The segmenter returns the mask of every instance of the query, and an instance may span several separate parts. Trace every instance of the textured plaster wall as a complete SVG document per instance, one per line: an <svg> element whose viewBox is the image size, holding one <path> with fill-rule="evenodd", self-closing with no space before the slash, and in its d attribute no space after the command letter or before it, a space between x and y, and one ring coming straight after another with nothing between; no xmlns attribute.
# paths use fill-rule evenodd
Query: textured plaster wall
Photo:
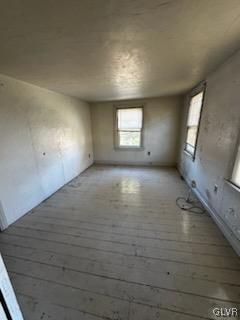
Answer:
<svg viewBox="0 0 240 320"><path fill-rule="evenodd" d="M196 180L197 184L197 190L202 198L215 213L217 218L220 222L228 235L235 243L235 249L240 250L240 192L227 183L225 179L230 179L231 175L239 138L240 120L240 52L237 52L206 79L207 80L205 98L204 102L198 142L195 162L183 151L186 132L186 123L188 107L188 97L186 97L185 109L183 115L181 151L179 161L179 168L185 178L189 181ZM214 185L218 185L218 191L214 192Z"/></svg>
<svg viewBox="0 0 240 320"><path fill-rule="evenodd" d="M4 76L0 75L0 203L1 223L3 228L13 222L50 195L89 166L93 160L90 111L88 105L80 100L62 95Z"/></svg>

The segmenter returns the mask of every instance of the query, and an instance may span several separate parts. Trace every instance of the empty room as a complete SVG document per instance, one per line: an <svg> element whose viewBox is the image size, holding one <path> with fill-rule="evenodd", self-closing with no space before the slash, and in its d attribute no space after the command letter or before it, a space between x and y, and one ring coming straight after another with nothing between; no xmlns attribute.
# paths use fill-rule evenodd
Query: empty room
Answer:
<svg viewBox="0 0 240 320"><path fill-rule="evenodd" d="M0 320L159 320L240 319L240 36L240 0L1 0L0 5L0 291Z"/></svg>

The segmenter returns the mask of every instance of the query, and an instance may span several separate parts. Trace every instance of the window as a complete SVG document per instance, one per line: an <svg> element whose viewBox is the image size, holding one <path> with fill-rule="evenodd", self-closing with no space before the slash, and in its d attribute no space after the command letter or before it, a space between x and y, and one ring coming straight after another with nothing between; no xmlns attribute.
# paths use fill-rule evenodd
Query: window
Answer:
<svg viewBox="0 0 240 320"><path fill-rule="evenodd" d="M234 166L231 180L233 184L237 185L236 186L240 188L240 145L239 145L237 154Z"/></svg>
<svg viewBox="0 0 240 320"><path fill-rule="evenodd" d="M143 118L143 107L134 107L132 108L118 108L116 113L117 131L117 146L121 148L138 148L142 147L142 140Z"/></svg>
<svg viewBox="0 0 240 320"><path fill-rule="evenodd" d="M185 150L189 153L194 157L196 148L198 132L200 119L203 100L204 91L202 91L191 97L190 103L187 122L187 134L185 146Z"/></svg>

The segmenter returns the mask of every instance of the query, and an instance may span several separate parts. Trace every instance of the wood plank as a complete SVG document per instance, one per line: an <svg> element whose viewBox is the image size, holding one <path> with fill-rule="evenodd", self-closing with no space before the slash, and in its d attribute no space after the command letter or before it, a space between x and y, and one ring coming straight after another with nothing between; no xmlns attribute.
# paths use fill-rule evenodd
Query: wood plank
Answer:
<svg viewBox="0 0 240 320"><path fill-rule="evenodd" d="M82 264L86 262L89 263L98 262L101 264L108 264L114 267L117 266L124 266L135 269L138 272L145 274L146 271L152 271L157 273L164 273L166 276L170 274L175 275L184 276L188 275L192 278L209 280L223 283L236 284L240 283L239 271L235 271L227 269L216 269L213 267L200 266L177 262L172 262L161 260L153 260L135 256L133 257L116 254L100 251L92 252L87 249L76 247L72 245L60 243L54 243L43 240L37 240L14 236L10 236L6 234L0 235L1 245L7 244L15 246L15 250L22 250L22 248L28 248L32 250L31 254L33 255L36 250L42 250L51 253L53 257L56 253L79 259L81 259L80 263Z"/></svg>
<svg viewBox="0 0 240 320"><path fill-rule="evenodd" d="M43 319L62 320L103 320L104 318L71 308L59 305L53 304L43 298L42 300L29 296L18 294L19 303L24 314L26 319L37 320Z"/></svg>
<svg viewBox="0 0 240 320"><path fill-rule="evenodd" d="M112 242L122 244L127 244L149 247L175 251L186 252L196 254L210 255L215 256L232 257L236 258L236 254L234 253L233 249L229 247L212 245L208 244L189 243L185 247L182 242L176 241L172 241L160 239L151 239L140 237L122 235L111 233L100 233L95 231L82 229L80 230L76 228L70 227L64 225L59 228L57 225L39 222L32 222L23 220L25 221L21 221L16 225L11 227L9 230L10 231L15 228L27 228L35 230L41 230L48 231L53 233L57 233L64 234L81 237L87 239L99 240L108 242Z"/></svg>
<svg viewBox="0 0 240 320"><path fill-rule="evenodd" d="M142 305L137 305L133 303L130 303L129 314L129 319L127 320L140 320L138 319L145 320L157 320L161 319L168 320L198 320L202 319L201 320L206 318L190 315L183 312L182 313L170 312L169 310L156 308L157 307ZM212 319L211 318L211 310L209 310L209 316L207 319Z"/></svg>
<svg viewBox="0 0 240 320"><path fill-rule="evenodd" d="M141 304L161 308L165 308L172 311L181 312L207 318L212 305L229 308L238 306L237 302L231 303L227 301L223 301L199 296L192 295L180 292L164 290L156 287L133 284L111 279L104 279L96 276L84 275L78 272L31 262L22 262L13 258L7 258L7 263L10 274L18 277L18 281L23 281L29 283L33 283L40 287L48 283L50 288L57 286L63 291L66 291L65 296L69 288L74 289L79 297L79 303L88 299L93 299L97 305L87 304L88 308L86 311L96 314L97 309L100 316L105 316L112 317L113 315L109 316L109 313L100 313L99 303L107 303L106 310L112 303L114 311L114 305L121 305L120 310L122 310L122 318L124 313L121 308L124 304L124 300L127 303L131 301ZM56 302L55 298L50 294L48 299L52 302ZM59 295L56 291L54 295Z"/></svg>
<svg viewBox="0 0 240 320"><path fill-rule="evenodd" d="M125 282L132 283L139 285L148 286L169 290L173 290L180 292L199 295L216 299L231 301L240 301L240 285L223 283L217 283L214 281L196 279L188 275L182 276L184 275L170 274L169 271L166 278L166 273L153 272L146 270L143 277L142 271L123 266L113 265L106 263L101 263L94 261L82 263L83 261L74 257L46 252L38 250L33 252L31 249L23 248L17 252L13 246L6 245L2 247L2 249L7 261L8 257L13 258L17 258L24 261L37 263L57 267L82 273L87 275L98 276L104 279L112 279ZM237 274L240 280L240 273Z"/></svg>
<svg viewBox="0 0 240 320"><path fill-rule="evenodd" d="M49 206L39 206L38 208L31 211L28 216L42 216L48 218L64 219L68 219L87 222L94 222L94 223L107 225L118 224L124 226L136 227L137 226L143 226L151 229L151 227L158 228L164 227L177 228L185 226L189 228L196 228L196 227L200 230L219 230L212 220L208 219L198 219L196 225L196 221L191 221L191 219L188 219L188 213L182 214L178 217L174 217L170 218L167 214L161 215L161 219L157 218L151 218L149 215L148 218L134 215L130 214L124 214L122 211L114 214L101 213L94 214L93 212L89 210L86 212L85 210L73 209L57 208Z"/></svg>
<svg viewBox="0 0 240 320"><path fill-rule="evenodd" d="M67 220L63 220L65 221L60 220L52 219L52 223L58 226L67 226L75 228L96 231L103 233L112 233L122 235L131 236L142 237L150 239L158 239L187 242L198 243L208 243L216 245L220 245L229 246L226 241L226 239L222 236L215 236L211 234L207 235L200 235L190 232L174 233L162 231L135 230L133 229L126 230L125 228L121 228L105 226L96 226L92 227L92 226L86 223L80 223L78 226L75 221ZM40 222L51 223L49 219L45 219L40 217L31 217L26 221L35 221Z"/></svg>
<svg viewBox="0 0 240 320"><path fill-rule="evenodd" d="M51 281L47 281L27 276L23 274L10 272L12 282L15 288L16 292L25 295L42 300L46 300L53 304L60 305L81 311L91 315L93 315L109 319L115 319L117 314L121 320L127 318L129 303L126 301L113 298L99 294L91 293L86 290L81 290L76 287L58 284Z"/></svg>
<svg viewBox="0 0 240 320"><path fill-rule="evenodd" d="M183 222L180 223L175 221L174 220L175 224L153 224L132 222L127 222L121 219L115 220L110 219L103 221L98 221L101 219L88 216L84 218L78 214L74 216L72 213L69 218L69 214L62 215L59 213L51 216L47 210L45 215L39 212L38 211L38 215L29 215L27 220L32 219L42 219L56 222L57 220L64 221L70 221L79 224L88 224L89 226L101 227L105 228L108 227L112 228L129 230L148 231L155 232L162 231L172 233L182 233L184 228L191 234L208 236L210 231L212 236L220 237L223 238L223 237L219 230L216 226L211 226L211 228L208 228L208 224L204 224L204 227L199 228L196 224L192 223L191 224Z"/></svg>
<svg viewBox="0 0 240 320"><path fill-rule="evenodd" d="M185 217L189 221L198 221L199 223L209 221L209 223L213 223L210 216L207 214L201 214L187 213L177 208L176 205L170 207L168 206L164 208L149 211L148 208L136 207L132 207L128 205L120 206L115 204L107 203L106 199L100 202L94 202L89 205L87 200L85 203L75 203L70 201L61 203L59 201L51 202L49 201L41 205L31 212L36 212L35 210L41 209L45 208L51 210L68 210L69 212L74 211L79 212L81 207L81 212L86 213L91 213L91 214L99 217L103 216L110 217L108 216L119 217L134 217L140 219L149 219L149 221L155 220L159 222L161 219L165 219L169 221L180 220ZM96 207L99 207L100 209L96 211Z"/></svg>
<svg viewBox="0 0 240 320"><path fill-rule="evenodd" d="M156 259L174 262L181 262L196 265L208 266L222 269L239 270L240 272L240 265L237 257L229 257L227 261L225 257L191 253L176 251L170 251L159 248L148 247L130 244L124 244L108 241L97 240L81 237L82 236L64 234L64 232L60 233L49 232L44 230L25 228L11 228L5 232L5 234L18 236L38 240L51 241L55 243L60 243L71 244L80 248L79 250L83 248L93 251L99 250L113 254L120 254L131 257L132 256L136 256L145 258Z"/></svg>
<svg viewBox="0 0 240 320"><path fill-rule="evenodd" d="M209 217L208 218L194 217L194 219L186 213L179 214L174 217L167 214L158 214L158 217L152 217L149 215L136 215L132 213L131 214L118 209L113 210L108 208L101 213L101 208L97 211L87 208L81 208L80 210L76 208L60 208L52 206L40 206L36 209L32 210L29 214L31 216L40 216L62 218L68 218L74 220L79 220L87 222L92 222L105 225L114 223L117 224L129 225L135 228L137 225L141 225L150 229L153 229L150 227L159 228L164 226L172 228L178 228L182 226L187 226L198 227L200 231L205 228L212 230L217 230L217 227Z"/></svg>

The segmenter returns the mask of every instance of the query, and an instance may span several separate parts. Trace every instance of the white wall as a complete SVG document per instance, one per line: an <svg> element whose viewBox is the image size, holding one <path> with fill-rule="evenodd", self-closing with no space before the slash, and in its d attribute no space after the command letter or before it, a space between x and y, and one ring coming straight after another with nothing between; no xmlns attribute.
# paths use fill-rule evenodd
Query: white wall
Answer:
<svg viewBox="0 0 240 320"><path fill-rule="evenodd" d="M108 102L96 103L91 104L92 123L94 147L94 158L96 163L144 164L163 165L175 165L177 161L177 148L178 144L181 107L182 99L179 97L167 97L165 98L148 99L135 101ZM130 106L144 103L144 134L143 138L144 144L144 149L135 151L125 150L118 150L114 148L114 123L115 119L114 114L115 106L122 105ZM147 155L150 150L150 156Z"/></svg>
<svg viewBox="0 0 240 320"><path fill-rule="evenodd" d="M7 307L12 319L17 320L24 320L15 295L11 282L4 263L1 254L0 255L0 290L6 303ZM7 320L7 317L2 305L2 302L0 302L0 319L3 320Z"/></svg>
<svg viewBox="0 0 240 320"><path fill-rule="evenodd" d="M65 96L4 76L0 75L0 211L6 216L6 221L1 221L5 226L10 224L27 212L85 169L93 162L90 110L88 104L76 99Z"/></svg>
<svg viewBox="0 0 240 320"><path fill-rule="evenodd" d="M183 120L182 133L182 139L179 168L185 178L189 181L196 180L198 194L209 207L215 219L235 248L240 254L240 192L236 190L224 180L231 177L232 168L237 145L240 126L240 51L228 60L207 78L207 83L198 143L195 162L183 151L186 132L186 123L188 106L186 102ZM218 185L218 192L214 193L214 184Z"/></svg>

